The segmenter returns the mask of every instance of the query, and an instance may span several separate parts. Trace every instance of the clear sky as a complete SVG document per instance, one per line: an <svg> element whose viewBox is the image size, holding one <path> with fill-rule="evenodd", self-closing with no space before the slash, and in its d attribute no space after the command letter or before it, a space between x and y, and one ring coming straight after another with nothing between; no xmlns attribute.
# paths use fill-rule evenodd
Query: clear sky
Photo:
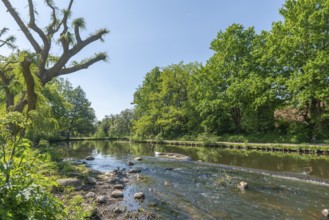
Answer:
<svg viewBox="0 0 329 220"><path fill-rule="evenodd" d="M87 24L86 35L100 28L107 27L111 32L106 37L104 43L96 43L82 52L80 57L85 57L99 51L107 51L111 60L107 63L97 63L87 69L75 73L67 77L75 87L80 85L86 93L94 108L98 119L102 119L106 115L115 114L127 108L132 108L133 94L143 81L145 74L156 66L162 67L182 61L186 63L198 61L204 63L213 54L209 47L219 30L224 30L233 23L240 23L246 27L254 26L257 31L270 30L272 22L282 19L278 12L285 0L106 0L80 1L76 0L74 5L72 18L84 17ZM22 47L29 47L23 36L15 32L19 28L5 11L1 2L0 7L0 27L10 27L12 32L16 34L18 39L17 43ZM12 0L13 4L23 10L27 11L27 1L19 0ZM47 22L48 12L41 9L39 13L39 22ZM42 8L43 0L36 0L36 6ZM54 0L60 5L64 6L65 0Z"/></svg>

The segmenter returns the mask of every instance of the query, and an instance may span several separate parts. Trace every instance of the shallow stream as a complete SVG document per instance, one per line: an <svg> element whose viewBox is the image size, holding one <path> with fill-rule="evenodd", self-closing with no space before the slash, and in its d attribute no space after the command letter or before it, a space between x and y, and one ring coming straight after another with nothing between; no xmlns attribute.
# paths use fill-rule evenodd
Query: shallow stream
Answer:
<svg viewBox="0 0 329 220"><path fill-rule="evenodd" d="M147 210L152 211L160 215L161 219L321 219L321 210L329 207L329 178L329 158L322 156L309 156L305 155L232 150L218 148L159 146L101 141L94 142L90 141L72 142L68 144L60 143L58 148L65 157L72 157L76 159L82 159L90 155L94 156L95 160L86 162L91 168L102 171L108 171L116 168L129 169L127 162L138 156L142 157L143 161L134 161L134 168L141 169L142 180L126 187L124 199L120 205L135 210ZM153 151L179 153L189 156L192 160L180 160L155 157ZM132 199L134 192L144 191L146 199L139 203ZM249 188L243 192L235 186L241 181L248 182Z"/></svg>

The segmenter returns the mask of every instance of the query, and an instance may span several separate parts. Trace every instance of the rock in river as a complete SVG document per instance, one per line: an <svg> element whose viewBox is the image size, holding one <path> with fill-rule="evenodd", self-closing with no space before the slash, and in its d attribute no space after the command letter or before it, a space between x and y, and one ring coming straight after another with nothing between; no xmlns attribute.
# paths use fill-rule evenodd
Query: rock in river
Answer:
<svg viewBox="0 0 329 220"><path fill-rule="evenodd" d="M329 217L329 210L327 209L323 209L322 211L322 215L325 217Z"/></svg>
<svg viewBox="0 0 329 220"><path fill-rule="evenodd" d="M237 186L237 188L241 189L239 190L244 190L248 188L248 183L243 181L241 181Z"/></svg>
<svg viewBox="0 0 329 220"><path fill-rule="evenodd" d="M142 192L138 192L134 194L134 198L137 199L144 199L145 197L144 193Z"/></svg>
<svg viewBox="0 0 329 220"><path fill-rule="evenodd" d="M142 161L144 159L141 157L137 157L133 159L137 161Z"/></svg>
<svg viewBox="0 0 329 220"><path fill-rule="evenodd" d="M88 156L84 159L87 160L94 160L95 158L91 156Z"/></svg>
<svg viewBox="0 0 329 220"><path fill-rule="evenodd" d="M116 198L123 198L123 192L119 190L115 190L111 193L111 197Z"/></svg>
<svg viewBox="0 0 329 220"><path fill-rule="evenodd" d="M140 173L142 171L139 169L131 169L127 172L132 173Z"/></svg>

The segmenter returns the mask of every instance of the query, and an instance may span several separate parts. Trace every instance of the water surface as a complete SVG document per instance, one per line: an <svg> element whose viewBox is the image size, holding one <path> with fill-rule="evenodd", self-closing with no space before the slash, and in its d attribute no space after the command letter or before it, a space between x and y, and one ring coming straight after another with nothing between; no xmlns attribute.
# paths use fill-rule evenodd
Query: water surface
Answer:
<svg viewBox="0 0 329 220"><path fill-rule="evenodd" d="M275 172L285 172L285 176L289 177L289 173L312 178L329 179L329 159L325 157L278 153L270 153L254 151L243 151L215 148L192 147L158 146L143 144L135 144L99 141L95 142L87 141L83 142L72 142L59 149L67 157L73 157L77 159L82 159L89 155L95 156L95 161L87 161L89 167L102 171L107 171L117 168L128 169L127 162L137 156L142 156L143 160L133 166L142 170L143 181L134 183L125 189L125 197L121 205L131 209L142 209L154 211L164 219L321 219L321 209L329 207L329 189L327 185L316 184L304 181L261 174ZM176 152L190 156L192 160L186 161L154 157L154 151L167 152ZM142 191L146 194L146 199L141 203L136 203L132 198L133 192ZM241 181L247 181L250 187L245 191L237 190L236 185ZM238 165L242 170L230 169Z"/></svg>

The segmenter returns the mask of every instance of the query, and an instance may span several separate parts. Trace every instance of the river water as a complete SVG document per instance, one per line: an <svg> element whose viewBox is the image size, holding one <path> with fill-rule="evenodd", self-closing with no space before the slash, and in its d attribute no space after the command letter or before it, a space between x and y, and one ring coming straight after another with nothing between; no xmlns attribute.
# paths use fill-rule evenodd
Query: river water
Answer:
<svg viewBox="0 0 329 220"><path fill-rule="evenodd" d="M132 184L125 188L124 199L120 205L130 210L146 210L155 212L163 219L322 219L321 210L329 207L329 184L324 182L329 182L329 158L324 156L309 156L305 155L233 150L219 148L187 147L168 146L101 141L86 141L80 142L60 143L56 145L64 157L72 157L76 159L82 159L90 155L94 156L95 160L87 162L87 166L100 171L108 171L116 168L129 169L127 162L138 156L143 157L142 161L134 161L134 167L142 170L141 175L144 180ZM182 160L154 157L154 151L179 153L189 156L192 160ZM138 191L144 192L146 199L138 204L131 196ZM249 188L243 192L235 186L241 181L248 182Z"/></svg>

